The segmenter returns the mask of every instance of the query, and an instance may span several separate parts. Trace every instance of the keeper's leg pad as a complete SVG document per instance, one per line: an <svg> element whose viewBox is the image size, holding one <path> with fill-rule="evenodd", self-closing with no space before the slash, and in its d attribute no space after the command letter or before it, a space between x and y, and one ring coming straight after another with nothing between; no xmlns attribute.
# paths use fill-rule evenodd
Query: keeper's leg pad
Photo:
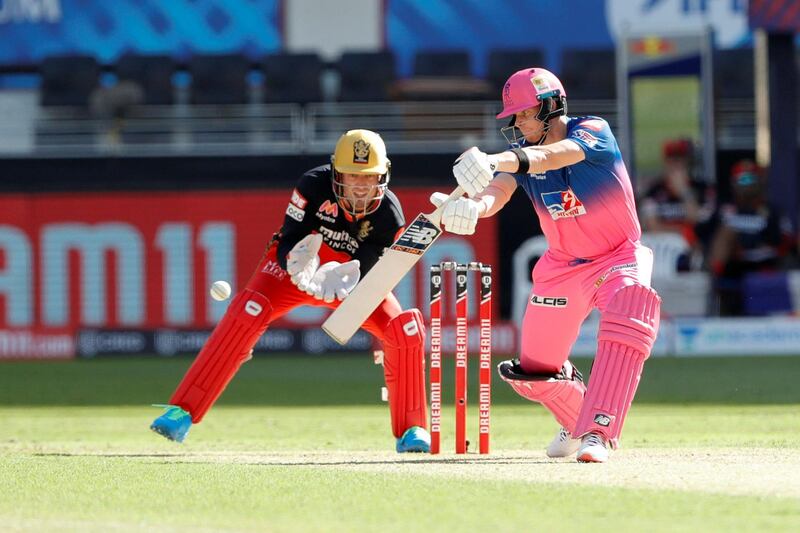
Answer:
<svg viewBox="0 0 800 533"><path fill-rule="evenodd" d="M391 414L392 430L395 437L400 438L412 425L427 428L427 407L424 352L425 340L425 331L423 319L419 310L413 309L401 313L390 321L387 326L384 339L384 373L386 386L388 390L388 400Z"/></svg>
<svg viewBox="0 0 800 533"><path fill-rule="evenodd" d="M579 437L591 432L601 433L616 448L625 418L632 402L640 380L644 362L649 356L656 338L659 326L661 297L652 289L641 285L632 285L623 288L614 294L601 318L598 333L598 347L585 399L573 435Z"/></svg>
<svg viewBox="0 0 800 533"><path fill-rule="evenodd" d="M272 314L272 308L268 299L261 294L250 289L243 289L232 301L223 317L215 328L170 400L170 404L179 406L190 413L194 424L200 422L206 413L224 390L243 362L251 358L251 351L257 341L267 328Z"/></svg>
<svg viewBox="0 0 800 533"><path fill-rule="evenodd" d="M540 403L552 413L560 425L573 434L586 390L581 374L569 361L565 362L560 373L554 374L527 374L521 367L518 359L501 362L497 367L501 378L505 381L519 394L526 399Z"/></svg>

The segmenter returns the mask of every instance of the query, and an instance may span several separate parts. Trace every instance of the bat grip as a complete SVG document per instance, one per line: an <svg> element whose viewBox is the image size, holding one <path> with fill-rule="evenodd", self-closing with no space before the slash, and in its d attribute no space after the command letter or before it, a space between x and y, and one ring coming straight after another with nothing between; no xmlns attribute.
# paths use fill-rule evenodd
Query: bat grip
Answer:
<svg viewBox="0 0 800 533"><path fill-rule="evenodd" d="M438 226L440 225L441 219L442 214L445 207L449 202L457 199L463 195L464 191L462 187L458 186L442 203L439 207L427 217Z"/></svg>

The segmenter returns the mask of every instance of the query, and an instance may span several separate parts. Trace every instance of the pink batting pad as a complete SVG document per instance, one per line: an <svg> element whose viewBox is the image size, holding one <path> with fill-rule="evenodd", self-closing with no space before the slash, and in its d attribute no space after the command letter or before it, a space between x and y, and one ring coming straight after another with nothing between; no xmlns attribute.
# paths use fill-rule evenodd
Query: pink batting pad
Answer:
<svg viewBox="0 0 800 533"><path fill-rule="evenodd" d="M225 314L208 339L170 400L170 404L179 406L190 413L194 424L200 422L244 362L250 358L250 352L257 341L267 328L272 314L272 308L268 299L259 293L246 288L234 298Z"/></svg>
<svg viewBox="0 0 800 533"><path fill-rule="evenodd" d="M574 433L576 423L583 401L586 388L582 381L573 378L575 372L571 364L567 361L564 366L570 375L568 379L563 372L550 377L529 375L522 374L521 368L508 361L500 364L499 369L501 377L506 382L519 394L526 399L540 403L553 414L559 424L571 433Z"/></svg>
<svg viewBox="0 0 800 533"><path fill-rule="evenodd" d="M649 356L658 331L661 299L653 289L640 285L630 285L616 292L602 316L598 334L598 349L583 406L577 420L574 436L579 437L591 432L601 433L616 448L626 415L631 405L639 383L644 362Z"/></svg>
<svg viewBox="0 0 800 533"><path fill-rule="evenodd" d="M414 426L427 427L427 407L424 352L425 340L424 320L418 309L411 309L400 314L389 322L384 339L384 375L388 391L393 435L399 439L408 428Z"/></svg>

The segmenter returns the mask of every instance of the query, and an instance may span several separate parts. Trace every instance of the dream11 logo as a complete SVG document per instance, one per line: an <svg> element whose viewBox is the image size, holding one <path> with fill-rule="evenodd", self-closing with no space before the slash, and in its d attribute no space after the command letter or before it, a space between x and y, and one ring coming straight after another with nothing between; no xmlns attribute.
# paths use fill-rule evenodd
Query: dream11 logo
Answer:
<svg viewBox="0 0 800 533"><path fill-rule="evenodd" d="M0 265L0 301L5 301L5 327L20 328L37 326L60 328L78 323L92 327L123 326L142 326L148 323L146 298L159 298L164 325L176 326L197 325L194 300L197 257L201 251L205 258L206 287L218 279L229 280L235 287L235 227L228 222L205 222L194 228L191 223L175 222L163 223L157 227L153 241L148 243L139 228L130 223L108 222L95 224L77 223L56 223L40 226L37 259L31 238L22 229L8 225L0 225L0 256L5 260ZM206 320L213 323L223 315L225 307L206 294ZM107 290L111 279L110 264L114 265L114 292L116 324L112 324L109 315L110 298ZM70 287L71 271L76 262L70 257L76 257L80 272L78 287ZM152 279L151 272L159 256L161 264L161 279ZM35 289L34 268L39 272L38 292ZM77 308L78 318L70 315L72 308ZM112 253L116 260L112 263L107 260ZM35 313L37 293L39 311Z"/></svg>

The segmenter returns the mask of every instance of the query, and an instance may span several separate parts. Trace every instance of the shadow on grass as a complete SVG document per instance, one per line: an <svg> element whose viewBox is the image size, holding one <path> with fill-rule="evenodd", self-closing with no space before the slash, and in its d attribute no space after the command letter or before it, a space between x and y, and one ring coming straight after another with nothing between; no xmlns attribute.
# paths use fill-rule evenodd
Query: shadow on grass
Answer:
<svg viewBox="0 0 800 533"><path fill-rule="evenodd" d="M193 358L121 357L67 362L0 362L0 406L145 406L155 403L166 403L191 363ZM318 406L379 405L383 375L382 368L374 365L369 354L316 356L301 355L259 356L243 366L221 398L220 405L287 406ZM800 357L732 357L728 358L653 358L647 362L637 397L637 403L676 404L787 404L800 402L800 390L796 385L800 370ZM493 404L518 404L524 401L494 374ZM445 398L453 391L453 360L447 359L443 369ZM477 398L477 364L470 364L470 398ZM590 359L576 359L576 364L587 376L591 363Z"/></svg>
<svg viewBox="0 0 800 533"><path fill-rule="evenodd" d="M150 459L159 459L174 458L174 461L154 461L159 464L214 464L227 463L251 466L307 467L378 465L414 464L493 465L558 465L560 461L541 457L521 456L505 456L500 457L482 456L476 453L470 453L462 457L443 456L433 457L424 454L406 455L394 454L395 459L374 459L374 452L367 457L359 458L360 452L352 452L352 457L342 458L347 452L335 451L330 454L336 457L324 458L325 452L312 452L313 458L309 459L301 452L283 452L271 453L247 452L216 454L212 452L178 453L120 453L98 452L74 452L32 453L34 457L84 458L88 457ZM286 460L287 456L297 456L297 461ZM219 460L208 460L211 456Z"/></svg>

